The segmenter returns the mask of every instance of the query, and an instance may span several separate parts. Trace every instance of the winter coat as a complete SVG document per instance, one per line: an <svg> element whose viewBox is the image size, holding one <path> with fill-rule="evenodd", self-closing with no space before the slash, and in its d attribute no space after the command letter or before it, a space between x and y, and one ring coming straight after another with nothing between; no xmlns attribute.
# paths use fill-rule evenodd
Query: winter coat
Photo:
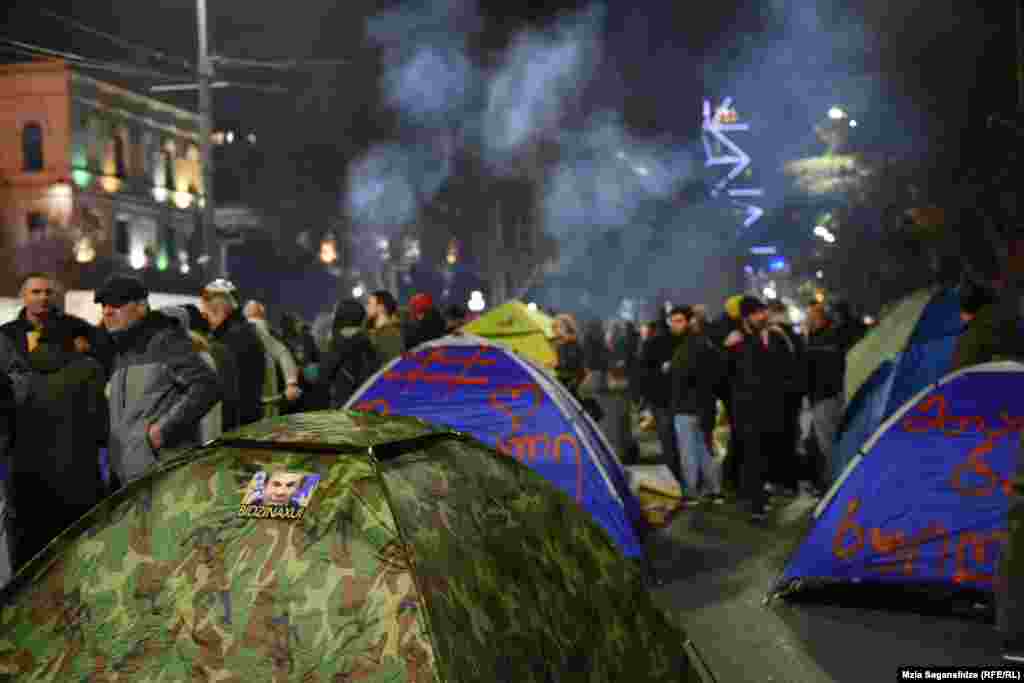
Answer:
<svg viewBox="0 0 1024 683"><path fill-rule="evenodd" d="M644 341L642 351L643 372L641 377L643 397L654 406L663 409L669 409L672 402L673 386L671 376L671 364L675 351L683 337L664 332L656 335Z"/></svg>
<svg viewBox="0 0 1024 683"><path fill-rule="evenodd" d="M201 419L221 398L221 387L217 375L194 350L192 340L175 319L151 311L144 319L126 329L113 333L115 348L114 368L110 382L110 434L108 454L111 468L123 485L142 476L160 457L149 442L148 428L152 424L159 425L165 449L195 445L198 441L198 426Z"/></svg>
<svg viewBox="0 0 1024 683"><path fill-rule="evenodd" d="M101 363L108 374L111 368L113 351L111 338L105 331L90 324L86 321L58 310L54 310L42 331L39 343L51 345L55 348L69 354L76 352L74 340L81 336L88 341L90 349L87 353ZM0 331L23 356L28 357L28 341L27 334L35 329L33 323L28 320L24 307L16 319L0 326Z"/></svg>
<svg viewBox="0 0 1024 683"><path fill-rule="evenodd" d="M240 425L244 426L263 419L262 401L266 362L264 346L256 330L236 309L211 335L212 339L225 345L234 355L238 372L238 416Z"/></svg>
<svg viewBox="0 0 1024 683"><path fill-rule="evenodd" d="M385 363L400 356L405 350L404 341L401 326L398 322L392 322L380 327L376 327L369 330L369 337L381 361Z"/></svg>
<svg viewBox="0 0 1024 683"><path fill-rule="evenodd" d="M281 414L282 388L280 379L284 377L285 383L290 379L297 380L299 373L298 368L290 351L285 344L272 334L267 321L263 320L251 320L250 323L258 334L265 350L265 366L262 398L263 418L275 417Z"/></svg>
<svg viewBox="0 0 1024 683"><path fill-rule="evenodd" d="M995 319L996 307L993 303L981 308L957 340L953 358L953 370L957 370L967 367L993 361L1000 353L1000 348Z"/></svg>
<svg viewBox="0 0 1024 683"><path fill-rule="evenodd" d="M573 339L565 339L554 342L557 355L557 363L555 369L556 376L562 384L575 394L585 373L583 351L578 342Z"/></svg>
<svg viewBox="0 0 1024 683"><path fill-rule="evenodd" d="M735 422L746 423L759 431L772 432L780 430L785 421L785 403L783 399L787 392L787 382L791 372L790 366L795 360L783 334L766 329L762 334L752 334L744 330L742 342L729 351L733 360L732 377L732 400Z"/></svg>
<svg viewBox="0 0 1024 683"><path fill-rule="evenodd" d="M365 330L360 327L347 327L336 330L331 349L324 355L320 365L318 382L327 388L330 396L329 403L332 408L341 408L356 390L379 369L381 362L375 351Z"/></svg>
<svg viewBox="0 0 1024 683"><path fill-rule="evenodd" d="M431 307L421 320L411 320L406 331L405 349L411 351L421 344L443 337L447 334L447 326L443 318L436 308Z"/></svg>
<svg viewBox="0 0 1024 683"><path fill-rule="evenodd" d="M846 368L846 354L848 349L845 343L846 339L841 330L831 325L829 327L810 333L807 338L806 347L808 396L813 405L843 394Z"/></svg>
<svg viewBox="0 0 1024 683"><path fill-rule="evenodd" d="M720 362L719 354L705 334L697 332L688 332L679 339L672 358L670 375L671 397L670 409L674 415L688 415L700 417L702 424L712 421L715 406L714 385L717 379L717 369Z"/></svg>

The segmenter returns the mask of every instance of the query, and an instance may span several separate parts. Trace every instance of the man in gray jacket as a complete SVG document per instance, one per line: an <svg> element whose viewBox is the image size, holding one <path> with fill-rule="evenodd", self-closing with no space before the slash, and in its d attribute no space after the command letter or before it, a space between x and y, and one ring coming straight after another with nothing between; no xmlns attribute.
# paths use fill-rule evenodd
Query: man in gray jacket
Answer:
<svg viewBox="0 0 1024 683"><path fill-rule="evenodd" d="M148 291L140 281L130 276L114 275L95 294L95 301L103 307L103 320L114 341L114 359L110 385L110 439L108 452L111 470L122 485L141 477L156 463L162 450L196 445L200 420L221 398L221 389L217 375L194 350L191 339L175 319L149 309Z"/></svg>

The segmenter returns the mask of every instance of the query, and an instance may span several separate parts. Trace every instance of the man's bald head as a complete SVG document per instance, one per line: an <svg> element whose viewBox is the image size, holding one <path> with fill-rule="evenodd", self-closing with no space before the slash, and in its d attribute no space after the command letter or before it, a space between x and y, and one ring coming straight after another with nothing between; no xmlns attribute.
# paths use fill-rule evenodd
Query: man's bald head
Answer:
<svg viewBox="0 0 1024 683"><path fill-rule="evenodd" d="M261 303L251 299L245 306L243 310L243 314L247 319L254 320L266 320L266 307Z"/></svg>

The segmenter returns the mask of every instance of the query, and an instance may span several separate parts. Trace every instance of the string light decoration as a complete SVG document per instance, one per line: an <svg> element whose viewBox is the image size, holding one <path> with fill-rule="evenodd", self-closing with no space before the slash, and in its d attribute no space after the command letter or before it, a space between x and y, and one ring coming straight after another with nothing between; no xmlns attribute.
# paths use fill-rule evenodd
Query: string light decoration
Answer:
<svg viewBox="0 0 1024 683"><path fill-rule="evenodd" d="M733 204L744 209L746 214L743 225L747 229L763 216L764 209L748 202L748 198L764 197L764 190L760 188L729 187L739 176L750 167L752 159L725 133L742 132L749 132L750 128L749 124L739 122L739 115L732 106L733 99L727 96L717 108L713 108L709 99L704 99L702 113L702 140L706 156L706 167L721 166L732 166L731 170L725 176L712 186L710 193L712 198L717 198L724 193ZM728 150L726 154L716 153L715 144Z"/></svg>

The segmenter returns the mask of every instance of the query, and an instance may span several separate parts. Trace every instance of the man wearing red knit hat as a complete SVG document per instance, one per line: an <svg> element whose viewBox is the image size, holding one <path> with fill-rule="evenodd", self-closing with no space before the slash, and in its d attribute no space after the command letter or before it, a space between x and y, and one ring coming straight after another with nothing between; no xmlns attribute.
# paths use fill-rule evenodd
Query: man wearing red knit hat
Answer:
<svg viewBox="0 0 1024 683"><path fill-rule="evenodd" d="M419 293L410 298L409 307L411 319L406 334L405 348L410 351L420 344L440 338L446 334L446 326L443 318L436 307L430 294L424 293Z"/></svg>

